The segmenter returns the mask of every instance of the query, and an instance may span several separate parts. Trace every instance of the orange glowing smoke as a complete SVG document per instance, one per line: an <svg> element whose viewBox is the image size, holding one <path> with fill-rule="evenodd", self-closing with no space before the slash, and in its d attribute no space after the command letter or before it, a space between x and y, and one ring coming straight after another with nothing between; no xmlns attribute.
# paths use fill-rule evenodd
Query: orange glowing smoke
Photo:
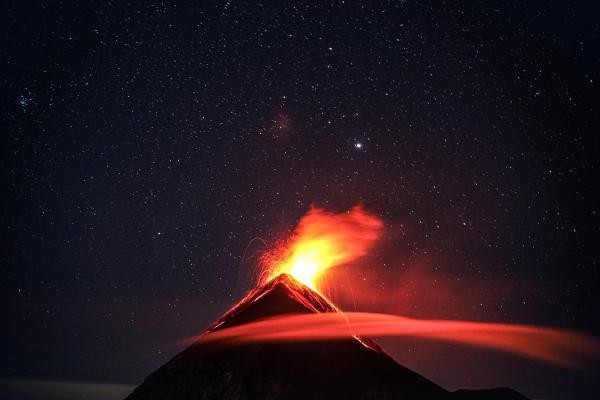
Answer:
<svg viewBox="0 0 600 400"><path fill-rule="evenodd" d="M182 341L202 343L218 341L229 344L261 342L312 341L332 340L364 337L407 336L425 339L448 341L509 352L521 356L564 366L577 367L583 359L597 360L600 356L600 344L596 338L568 330L524 325L444 320L428 320L414 319L395 315L354 312L345 313L333 312L282 315L221 329L207 331L201 335ZM290 239L264 255L261 260L261 286L285 272L317 292L328 269L353 261L365 255L382 235L383 221L357 206L346 212L338 214L314 207L300 220Z"/></svg>
<svg viewBox="0 0 600 400"><path fill-rule="evenodd" d="M299 222L291 239L277 248L265 254L262 259L263 270L261 284L266 282L283 273L287 273L317 292L319 280L328 269L340 265L350 262L366 254L371 247L380 237L383 229L383 222L375 216L367 212L359 205L346 212L337 214L313 206L309 211Z"/></svg>
<svg viewBox="0 0 600 400"><path fill-rule="evenodd" d="M529 358L569 367L579 367L582 359L597 360L600 355L600 344L596 338L575 332L561 329L523 325L444 320L423 320L385 314L351 312L345 313L289 314L205 333L188 341L197 341L201 343L216 341L224 341L230 344L271 341L279 342L294 341L312 341L342 339L359 336L367 337L404 336L455 342L467 345L500 350Z"/></svg>

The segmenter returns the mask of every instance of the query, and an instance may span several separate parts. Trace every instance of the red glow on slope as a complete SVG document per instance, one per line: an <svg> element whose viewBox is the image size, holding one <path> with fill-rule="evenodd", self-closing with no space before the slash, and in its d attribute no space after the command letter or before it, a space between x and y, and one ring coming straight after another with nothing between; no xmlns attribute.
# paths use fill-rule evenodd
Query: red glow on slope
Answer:
<svg viewBox="0 0 600 400"><path fill-rule="evenodd" d="M344 213L333 213L313 206L300 220L291 238L263 256L261 262L260 285L201 335L181 342L209 343L217 342L229 345L262 342L318 341L356 339L371 349L378 349L377 345L362 338L375 337L409 337L450 342L507 352L527 358L570 367L580 367L582 360L597 360L600 356L600 344L597 338L562 329L523 325L447 320L416 319L389 314L358 312L343 313L319 291L325 273L331 268L352 262L366 255L383 234L383 221L358 206ZM290 298L309 314L281 314L271 317L267 315L278 309L279 299L285 303ZM260 304L263 298L268 298L276 286L281 284L286 290L267 306ZM421 292L430 297L427 287ZM391 301L388 293L385 300Z"/></svg>
<svg viewBox="0 0 600 400"><path fill-rule="evenodd" d="M231 344L258 342L312 341L344 339L354 336L380 337L387 336L405 336L454 342L474 346L505 351L528 358L534 359L564 366L574 367L578 366L582 358L598 358L600 354L600 345L597 339L583 334L561 329L522 325L442 320L421 320L386 314L366 313L328 313L284 315L206 333L193 339L201 343L216 341L224 341Z"/></svg>
<svg viewBox="0 0 600 400"><path fill-rule="evenodd" d="M379 238L383 228L383 222L375 216L368 213L359 205L346 212L337 214L313 206L309 211L299 222L291 239L282 245L264 255L262 259L263 270L261 276L261 285L283 273L287 273L314 290L318 290L319 280L328 269L343 264L350 262L364 255Z"/></svg>

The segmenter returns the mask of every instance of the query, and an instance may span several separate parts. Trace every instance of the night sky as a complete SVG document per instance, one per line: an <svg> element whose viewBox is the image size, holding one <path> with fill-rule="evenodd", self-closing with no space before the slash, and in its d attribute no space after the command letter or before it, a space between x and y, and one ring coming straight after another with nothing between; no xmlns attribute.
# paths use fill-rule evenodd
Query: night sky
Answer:
<svg viewBox="0 0 600 400"><path fill-rule="evenodd" d="M341 212L359 203L386 222L386 238L360 266L348 267L356 283L356 308L420 317L550 325L600 335L600 256L600 196L597 189L600 175L600 66L598 9L569 1L389 2L239 3L171 5L155 1L82 3L17 1L5 3L2 10L1 133L0 176L2 180L0 301L3 320L0 339L0 380L13 384L22 380L134 385L181 350L175 341L200 332L256 284L255 259L266 246L287 235L312 204ZM396 341L386 348L398 361L446 387L510 386L530 396L588 398L599 390L598 369L568 370L491 352L455 346Z"/></svg>

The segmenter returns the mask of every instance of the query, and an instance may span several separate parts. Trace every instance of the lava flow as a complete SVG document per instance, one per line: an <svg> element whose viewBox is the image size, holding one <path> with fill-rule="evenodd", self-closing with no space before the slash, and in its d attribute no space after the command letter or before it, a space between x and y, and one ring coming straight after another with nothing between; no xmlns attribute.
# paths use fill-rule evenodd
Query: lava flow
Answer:
<svg viewBox="0 0 600 400"><path fill-rule="evenodd" d="M291 239L264 256L261 284L203 334L190 339L199 343L219 341L233 344L271 341L276 342L338 340L353 337L368 347L378 347L365 337L404 336L447 341L504 351L525 357L565 366L578 366L584 358L597 359L600 355L600 345L597 338L562 329L522 325L463 321L414 319L396 315L353 312L342 312L318 290L326 270L353 261L366 254L382 235L383 221L358 206L345 213L337 214L313 207L300 221Z"/></svg>
<svg viewBox="0 0 600 400"><path fill-rule="evenodd" d="M359 205L344 213L337 214L313 206L309 211L299 222L291 239L263 256L261 262L263 266L261 283L264 283L286 272L320 294L319 281L325 272L330 268L350 262L365 255L375 242L380 238L383 228L383 222L375 216L367 212Z"/></svg>

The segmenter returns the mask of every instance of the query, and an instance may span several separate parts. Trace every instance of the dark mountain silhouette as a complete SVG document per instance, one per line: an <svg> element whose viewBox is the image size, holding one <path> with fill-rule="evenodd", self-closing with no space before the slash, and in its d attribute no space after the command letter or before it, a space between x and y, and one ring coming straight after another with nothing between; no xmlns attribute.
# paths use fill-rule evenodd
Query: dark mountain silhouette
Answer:
<svg viewBox="0 0 600 400"><path fill-rule="evenodd" d="M193 344L146 378L144 382L128 396L126 400L176 399L180 400L219 399L436 399L460 400L473 399L496 400L527 399L511 389L500 388L485 390L462 390L450 392L396 362L386 354L373 342L365 338L350 338L332 341L282 343L256 343L229 347L215 343ZM206 331L212 331L280 314L293 313L336 312L337 308L326 299L288 275L283 274L253 291Z"/></svg>

